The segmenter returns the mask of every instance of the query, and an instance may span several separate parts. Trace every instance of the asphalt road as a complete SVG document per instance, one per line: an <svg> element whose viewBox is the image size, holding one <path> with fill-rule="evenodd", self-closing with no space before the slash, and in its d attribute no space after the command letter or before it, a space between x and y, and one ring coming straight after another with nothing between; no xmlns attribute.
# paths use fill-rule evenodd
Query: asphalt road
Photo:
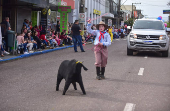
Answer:
<svg viewBox="0 0 170 111"><path fill-rule="evenodd" d="M57 51L50 53L34 56L27 58L17 60L4 63L0 63L0 111L100 111L160 111L170 111L170 57L166 58L161 57L160 53L136 53L135 56L126 56L126 40L115 40L109 48L109 55L108 64L106 68L106 79L99 81L95 79L96 75L94 63L94 52L90 50L94 45L86 45L85 48L86 52L82 53L82 52L74 53L73 48L66 49ZM83 95L78 84L78 91L74 90L72 84L64 97L62 93L64 86L64 79L60 85L60 91L56 92L55 90L57 73L60 63L64 60L70 60L72 59L76 59L80 61L84 61L84 65L89 69L87 72L82 69L82 74L84 86L86 91L87 95Z"/></svg>

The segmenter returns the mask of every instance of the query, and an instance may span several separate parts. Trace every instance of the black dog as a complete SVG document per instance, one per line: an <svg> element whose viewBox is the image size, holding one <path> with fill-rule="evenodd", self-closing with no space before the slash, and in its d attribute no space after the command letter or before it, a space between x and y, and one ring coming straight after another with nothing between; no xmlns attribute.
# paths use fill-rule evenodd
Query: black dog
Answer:
<svg viewBox="0 0 170 111"><path fill-rule="evenodd" d="M64 78L66 82L65 83L64 92L63 90L63 94L64 96L69 87L72 82L73 85L75 90L77 90L76 86L76 82L78 82L80 86L83 93L84 94L86 94L83 83L81 73L81 68L83 67L85 71L89 70L80 62L73 59L73 60L70 61L68 60L63 61L60 66L58 71L57 82L56 87L56 91L60 90L59 89L59 85L62 79Z"/></svg>

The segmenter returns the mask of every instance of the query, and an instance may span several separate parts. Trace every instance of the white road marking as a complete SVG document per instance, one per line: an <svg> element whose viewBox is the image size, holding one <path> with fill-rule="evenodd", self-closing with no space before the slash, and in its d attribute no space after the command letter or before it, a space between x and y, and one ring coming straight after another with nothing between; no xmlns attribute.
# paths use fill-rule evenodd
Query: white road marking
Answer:
<svg viewBox="0 0 170 111"><path fill-rule="evenodd" d="M134 111L135 109L136 104L130 103L126 103L126 105L124 109L124 111Z"/></svg>
<svg viewBox="0 0 170 111"><path fill-rule="evenodd" d="M143 57L147 59L149 57L147 56Z"/></svg>
<svg viewBox="0 0 170 111"><path fill-rule="evenodd" d="M138 75L141 75L142 77L144 70L144 68L140 68Z"/></svg>

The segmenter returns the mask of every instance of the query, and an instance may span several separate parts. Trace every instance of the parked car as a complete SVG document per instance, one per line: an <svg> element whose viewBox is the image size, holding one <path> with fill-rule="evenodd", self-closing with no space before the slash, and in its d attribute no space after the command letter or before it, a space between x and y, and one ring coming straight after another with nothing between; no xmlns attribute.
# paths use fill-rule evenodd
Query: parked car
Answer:
<svg viewBox="0 0 170 111"><path fill-rule="evenodd" d="M133 55L133 52L136 51L152 51L161 52L163 57L168 57L169 51L169 37L167 35L164 24L161 20L151 19L137 19L134 23L132 27L132 29L127 38L128 45L127 46L127 55Z"/></svg>

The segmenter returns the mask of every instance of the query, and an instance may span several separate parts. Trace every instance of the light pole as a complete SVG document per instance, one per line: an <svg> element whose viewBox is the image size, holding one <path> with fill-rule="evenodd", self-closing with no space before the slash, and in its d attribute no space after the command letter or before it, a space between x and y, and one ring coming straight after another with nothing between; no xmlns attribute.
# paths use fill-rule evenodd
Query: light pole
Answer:
<svg viewBox="0 0 170 111"><path fill-rule="evenodd" d="M132 20L134 18L133 13L133 4L142 4L140 3L132 3Z"/></svg>

